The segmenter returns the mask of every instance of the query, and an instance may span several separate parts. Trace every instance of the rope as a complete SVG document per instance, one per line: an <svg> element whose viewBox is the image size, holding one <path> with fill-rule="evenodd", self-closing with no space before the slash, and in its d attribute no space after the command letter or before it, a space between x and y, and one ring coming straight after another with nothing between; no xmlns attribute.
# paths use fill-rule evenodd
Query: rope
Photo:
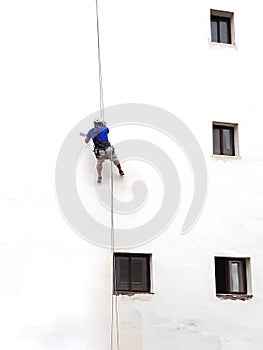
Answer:
<svg viewBox="0 0 263 350"><path fill-rule="evenodd" d="M113 265L113 284L111 300L111 329L110 346L110 350L113 350L114 330L114 310L115 312L115 320L116 336L117 350L121 349L120 348L120 343L119 324L118 301L116 295L114 299L114 294L117 289L116 272L116 263L114 255L115 245L114 220L114 216L113 189L113 165L112 158L113 148L111 148L110 158L111 166L110 170L111 174L110 184L111 200L111 250ZM102 121L104 122L104 108L103 89L101 61L100 39L99 22L98 0L95 0L96 4L97 33L98 56L99 74L99 79L100 101L100 113Z"/></svg>
<svg viewBox="0 0 263 350"><path fill-rule="evenodd" d="M98 0L95 0L96 4L96 10L97 28L97 37L98 55L99 74L99 81L100 99L100 112L101 118L104 122L104 108L103 91L102 74L101 61L101 57L100 42L100 38L99 23L99 19L98 4Z"/></svg>
<svg viewBox="0 0 263 350"><path fill-rule="evenodd" d="M114 220L114 197L113 193L114 189L113 174L113 166L112 155L114 151L113 147L111 147L110 158L110 164L111 162L110 171L111 174L110 179L111 201L111 249L113 265L113 287L111 301L111 341L110 350L113 350L114 326L114 310L115 312L115 324L116 332L117 350L121 349L120 348L119 322L118 301L116 295L114 299L114 293L115 293L117 289L116 268L116 261L114 255L115 247L115 243ZM115 305L115 310L114 307L114 303Z"/></svg>
<svg viewBox="0 0 263 350"><path fill-rule="evenodd" d="M116 289L115 287L116 285L116 270L115 265L116 265L114 257L114 227L113 206L113 173L112 158L112 154L111 152L110 162L111 166L110 167L110 185L111 195L110 199L111 207L111 252L113 264L113 288L111 298L111 335L110 350L113 350L114 326L114 293Z"/></svg>

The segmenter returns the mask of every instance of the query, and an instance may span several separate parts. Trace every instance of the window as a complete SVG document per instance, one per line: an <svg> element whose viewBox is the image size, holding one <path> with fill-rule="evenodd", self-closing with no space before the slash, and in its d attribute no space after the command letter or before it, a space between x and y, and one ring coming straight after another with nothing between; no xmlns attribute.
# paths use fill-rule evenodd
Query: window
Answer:
<svg viewBox="0 0 263 350"><path fill-rule="evenodd" d="M118 253L114 253L114 259L115 283L115 291L128 292L150 292L150 254L136 254Z"/></svg>
<svg viewBox="0 0 263 350"><path fill-rule="evenodd" d="M211 26L211 40L212 42L228 44L232 44L233 42L232 38L233 34L233 29L232 31L233 23L233 14L234 13L230 12L211 10L210 20Z"/></svg>
<svg viewBox="0 0 263 350"><path fill-rule="evenodd" d="M235 258L215 257L215 267L216 289L216 294L247 294L247 261L250 259L242 258Z"/></svg>
<svg viewBox="0 0 263 350"><path fill-rule="evenodd" d="M213 122L213 154L218 155L234 156L238 155L238 148L237 129L238 125L237 124L233 124L221 123Z"/></svg>

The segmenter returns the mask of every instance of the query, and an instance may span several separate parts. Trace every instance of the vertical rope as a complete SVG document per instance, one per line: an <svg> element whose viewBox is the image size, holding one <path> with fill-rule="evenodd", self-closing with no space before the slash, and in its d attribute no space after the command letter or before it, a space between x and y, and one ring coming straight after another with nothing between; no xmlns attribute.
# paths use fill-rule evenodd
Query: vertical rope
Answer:
<svg viewBox="0 0 263 350"><path fill-rule="evenodd" d="M98 2L98 0L95 0L96 4L96 9L97 27L97 38L98 52L98 56L99 74L99 81L100 99L100 115L102 120L104 121L104 108L103 89L102 76L101 59L100 40L99 21Z"/></svg>
<svg viewBox="0 0 263 350"><path fill-rule="evenodd" d="M114 254L114 227L113 206L113 173L112 158L112 154L111 152L110 167L110 193L111 213L111 255L112 259L113 275L113 285L111 299L111 339L110 350L113 350L114 328L114 293L116 290L116 264Z"/></svg>
<svg viewBox="0 0 263 350"><path fill-rule="evenodd" d="M110 184L111 200L110 198L111 204L111 250L113 265L113 283L111 305L111 344L110 349L113 350L113 346L114 318L114 305L115 307L115 322L116 334L117 350L121 349L120 348L119 322L118 309L118 302L117 297L116 295L114 299L114 295L117 289L116 268L116 262L114 254L115 248L115 243L114 220L114 197L113 190L114 192L113 171L113 166L112 155L114 151L114 149L111 145L110 158L110 164L111 162L110 171Z"/></svg>
<svg viewBox="0 0 263 350"><path fill-rule="evenodd" d="M110 169L111 174L110 179L111 206L111 252L113 264L113 284L111 300L111 329L110 346L110 350L113 350L114 330L114 310L115 312L115 321L117 350L121 349L120 348L119 322L117 297L114 295L117 289L116 280L116 264L114 254L115 247L114 226L114 216L113 189L114 191L113 184L113 169L112 154L114 150L112 146L111 150L110 157L111 168ZM104 106L103 89L101 61L100 39L99 22L98 0L95 0L96 4L97 31L98 58L99 72L99 79L100 101L100 115L103 122L104 122ZM115 309L114 306L114 300L115 302Z"/></svg>

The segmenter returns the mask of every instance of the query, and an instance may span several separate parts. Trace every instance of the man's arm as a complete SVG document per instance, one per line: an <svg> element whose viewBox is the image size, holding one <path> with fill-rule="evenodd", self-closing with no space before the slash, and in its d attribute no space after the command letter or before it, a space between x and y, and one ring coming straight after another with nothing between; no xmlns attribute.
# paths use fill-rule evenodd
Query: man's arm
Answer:
<svg viewBox="0 0 263 350"><path fill-rule="evenodd" d="M90 137L87 136L85 139L85 143L87 144L90 140Z"/></svg>

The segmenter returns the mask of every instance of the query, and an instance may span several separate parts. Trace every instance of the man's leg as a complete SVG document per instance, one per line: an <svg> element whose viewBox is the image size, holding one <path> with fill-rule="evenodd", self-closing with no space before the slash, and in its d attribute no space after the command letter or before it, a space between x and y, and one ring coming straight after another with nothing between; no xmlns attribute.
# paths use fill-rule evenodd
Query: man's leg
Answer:
<svg viewBox="0 0 263 350"><path fill-rule="evenodd" d="M102 168L102 164L97 164L97 169L98 177L101 177Z"/></svg>
<svg viewBox="0 0 263 350"><path fill-rule="evenodd" d="M119 170L119 173L122 177L124 174L124 173L122 169L121 170L121 166L120 163L118 159L114 160L114 162L115 166L116 165Z"/></svg>
<svg viewBox="0 0 263 350"><path fill-rule="evenodd" d="M110 150L111 153L112 151L111 158L112 160L117 167L119 171L119 173L122 177L124 174L124 173L121 167L119 160L118 161L117 156L113 147L111 147Z"/></svg>
<svg viewBox="0 0 263 350"><path fill-rule="evenodd" d="M102 164L104 160L104 156L102 155L101 154L99 158L97 158L97 163L96 170L97 168L98 177L97 182L100 183L102 182Z"/></svg>

